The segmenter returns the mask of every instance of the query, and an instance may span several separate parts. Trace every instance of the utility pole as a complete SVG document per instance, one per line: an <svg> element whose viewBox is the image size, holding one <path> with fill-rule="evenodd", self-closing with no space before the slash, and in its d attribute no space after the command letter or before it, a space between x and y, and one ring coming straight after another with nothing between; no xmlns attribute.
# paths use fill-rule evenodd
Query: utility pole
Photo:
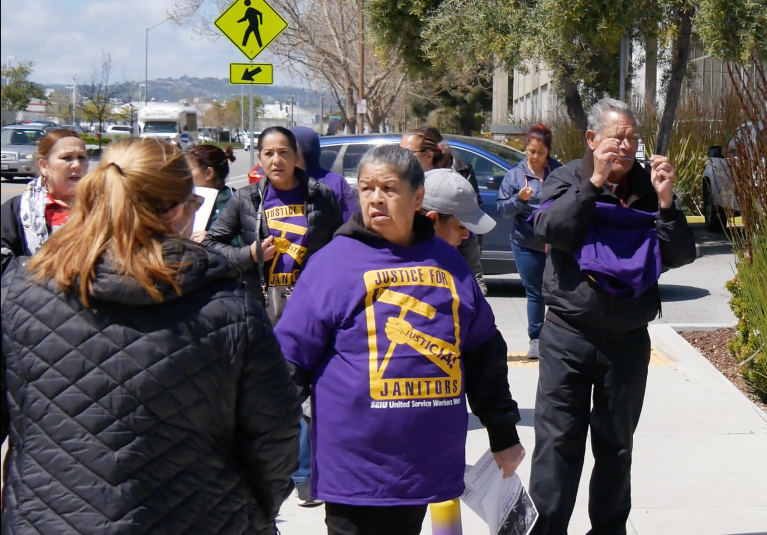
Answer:
<svg viewBox="0 0 767 535"><path fill-rule="evenodd" d="M321 103L320 124L320 133L321 135L324 130L324 95L321 95Z"/></svg>
<svg viewBox="0 0 767 535"><path fill-rule="evenodd" d="M359 77L359 89L358 120L357 133L361 134L364 133L364 114L360 113L359 108L362 104L363 99L365 98L364 77L364 17L363 4L364 0L360 0L359 6L360 12L359 16L360 18L360 30L359 53L360 66Z"/></svg>
<svg viewBox="0 0 767 535"><path fill-rule="evenodd" d="M255 154L256 150L254 136L254 100L253 85L249 85L249 127L250 149L249 151L250 155L250 166L252 170L255 166Z"/></svg>
<svg viewBox="0 0 767 535"><path fill-rule="evenodd" d="M77 127L78 125L76 118L77 95L77 83L76 78L77 74L75 73L73 76L73 104L72 117L74 126Z"/></svg>
<svg viewBox="0 0 767 535"><path fill-rule="evenodd" d="M166 19L159 23L151 27L146 27L145 32L145 90L144 101L145 107L147 103L148 83L148 35L149 31L155 28L164 23L170 19Z"/></svg>
<svg viewBox="0 0 767 535"><path fill-rule="evenodd" d="M240 84L241 90L241 101L240 106L241 110L241 114L240 129L243 130L245 125L244 120L244 86Z"/></svg>

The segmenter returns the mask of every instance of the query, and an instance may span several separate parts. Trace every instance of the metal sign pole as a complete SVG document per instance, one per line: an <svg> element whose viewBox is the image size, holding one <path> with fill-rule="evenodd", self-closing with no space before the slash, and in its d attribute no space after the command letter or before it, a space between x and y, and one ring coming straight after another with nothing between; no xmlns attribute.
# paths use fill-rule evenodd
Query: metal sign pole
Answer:
<svg viewBox="0 0 767 535"><path fill-rule="evenodd" d="M252 170L255 166L255 154L254 131L254 102L253 85L249 85L249 120L250 152L250 164Z"/></svg>

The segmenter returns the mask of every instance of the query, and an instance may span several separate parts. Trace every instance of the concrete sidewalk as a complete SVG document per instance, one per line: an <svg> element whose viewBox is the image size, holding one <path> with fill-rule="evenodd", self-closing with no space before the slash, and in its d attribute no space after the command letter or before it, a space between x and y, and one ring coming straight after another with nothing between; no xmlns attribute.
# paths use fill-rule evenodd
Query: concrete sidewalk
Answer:
<svg viewBox="0 0 767 535"><path fill-rule="evenodd" d="M633 507L628 528L629 535L767 535L767 417L668 325L651 325L653 345L662 354L654 357L650 369L644 412L635 439L633 478ZM509 380L514 397L519 403L522 419L519 431L528 455L518 473L528 483L534 436L532 425L538 373L537 366L513 366L509 367ZM324 508L302 509L293 496L283 507L277 522L282 535L317 535L326 533L324 522ZM590 527L587 511L588 482L594 459L587 454L577 505L572 519L570 534L585 534ZM476 418L470 415L470 429L467 442L466 463L475 463L489 446L486 433ZM485 534L488 527L471 511L462 506L464 535ZM428 515L421 534L432 534Z"/></svg>

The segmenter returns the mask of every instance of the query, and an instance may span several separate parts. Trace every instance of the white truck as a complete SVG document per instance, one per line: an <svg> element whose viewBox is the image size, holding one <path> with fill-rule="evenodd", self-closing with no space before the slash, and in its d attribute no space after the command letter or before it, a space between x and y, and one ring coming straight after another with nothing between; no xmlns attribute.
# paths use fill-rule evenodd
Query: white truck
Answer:
<svg viewBox="0 0 767 535"><path fill-rule="evenodd" d="M150 102L138 111L138 121L140 132L140 137L152 137L161 138L178 145L183 149L190 148L198 143L197 113L196 109L184 103L166 103Z"/></svg>
<svg viewBox="0 0 767 535"><path fill-rule="evenodd" d="M732 137L728 140L725 153L721 145L713 146L708 149L708 160L704 171L702 188L704 217L707 230L714 232L722 232L727 228L728 215L737 215L739 211L730 172L731 158L738 158L737 145L745 143L755 144L758 136L762 137L766 135L765 125L760 122L757 126L750 122L740 126Z"/></svg>

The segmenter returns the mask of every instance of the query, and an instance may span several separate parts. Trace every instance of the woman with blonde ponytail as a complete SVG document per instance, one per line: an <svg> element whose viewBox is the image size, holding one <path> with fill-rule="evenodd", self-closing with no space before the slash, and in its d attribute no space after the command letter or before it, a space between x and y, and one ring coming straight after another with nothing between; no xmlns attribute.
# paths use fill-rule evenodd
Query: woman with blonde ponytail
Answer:
<svg viewBox="0 0 767 535"><path fill-rule="evenodd" d="M2 521L9 533L50 531L65 534L148 533L181 534L193 527L198 533L273 535L275 518L296 466L300 411L286 365L261 306L237 285L236 274L225 259L189 240L193 218L202 201L194 194L191 170L181 150L160 140L136 138L111 144L96 168L79 181L67 224L49 238L33 258L8 270L3 277L2 340L2 440L10 436Z"/></svg>

